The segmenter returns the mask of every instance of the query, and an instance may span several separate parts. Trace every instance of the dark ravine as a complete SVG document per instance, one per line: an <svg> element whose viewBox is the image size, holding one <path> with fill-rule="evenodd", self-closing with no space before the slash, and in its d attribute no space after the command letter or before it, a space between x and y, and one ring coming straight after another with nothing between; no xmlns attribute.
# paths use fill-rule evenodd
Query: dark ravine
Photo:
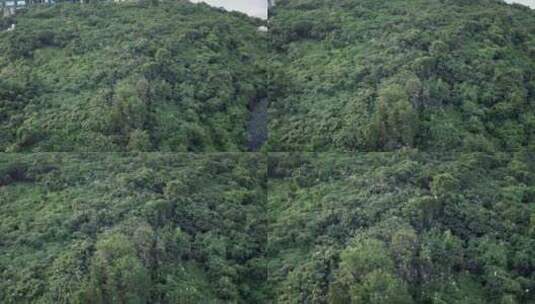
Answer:
<svg viewBox="0 0 535 304"><path fill-rule="evenodd" d="M262 146L267 139L268 134L267 121L268 98L264 98L257 101L253 102L250 107L250 118L247 124L247 134L248 138L247 147L249 151L258 151Z"/></svg>

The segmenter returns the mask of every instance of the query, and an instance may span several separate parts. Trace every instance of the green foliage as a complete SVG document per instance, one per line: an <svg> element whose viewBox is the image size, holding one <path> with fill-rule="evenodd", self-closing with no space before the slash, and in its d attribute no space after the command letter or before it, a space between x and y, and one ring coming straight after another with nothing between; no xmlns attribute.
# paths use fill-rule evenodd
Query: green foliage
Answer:
<svg viewBox="0 0 535 304"><path fill-rule="evenodd" d="M351 298L353 303L372 303L376 304L383 303L395 303L404 304L413 302L405 287L401 281L390 274L379 271L373 271L364 278L363 282L352 287Z"/></svg>
<svg viewBox="0 0 535 304"><path fill-rule="evenodd" d="M269 254L271 295L276 303L529 303L535 300L533 259L534 237L530 215L535 211L534 196L524 194L535 189L535 159L532 153L500 154L476 153L423 153L416 150L406 150L401 152L352 154L342 153L327 153L275 154L269 158L268 173ZM499 203L506 198L508 203ZM520 182L522 190L516 187Z"/></svg>
<svg viewBox="0 0 535 304"><path fill-rule="evenodd" d="M535 39L535 12L524 7L507 5L500 1L490 0L475 1L405 0L378 1L374 0L293 0L280 2L273 8L270 23L272 62L272 87L269 148L278 151L391 151L406 147L415 147L424 151L514 151L534 145L533 121L535 88L533 47Z"/></svg>
<svg viewBox="0 0 535 304"><path fill-rule="evenodd" d="M413 303L512 304L535 303L535 42L534 11L493 0L280 0L272 12L269 36L256 31L262 21L184 1L140 1L125 3L64 3L22 11L15 16L0 19L0 151L36 153L0 154L0 303L162 303L228 303L409 304ZM255 133L267 116L254 112L254 106L269 107L270 140L264 150L301 151L295 154L217 153L192 154L176 152L245 151L248 131ZM317 151L373 151L361 155ZM13 22L17 30L3 31Z"/></svg>
<svg viewBox="0 0 535 304"><path fill-rule="evenodd" d="M393 270L393 262L389 256L385 254L386 252L386 248L384 243L378 240L370 239L364 239L360 240L357 240L354 245L350 246L340 253L340 275L348 280L361 280L363 277L376 270L389 271Z"/></svg>
<svg viewBox="0 0 535 304"><path fill-rule="evenodd" d="M149 288L151 284L148 271L144 267L140 260L136 255L134 245L125 235L119 234L113 234L99 239L95 245L95 251L93 259L91 262L90 281L85 301L96 303L146 303L149 298Z"/></svg>
<svg viewBox="0 0 535 304"><path fill-rule="evenodd" d="M146 4L93 2L82 5L78 3L63 3L47 7L36 6L9 19L16 24L16 31L0 31L0 151L8 152L47 151L89 151L93 152L124 151L247 151L246 125L250 115L248 105L265 94L266 80L264 76L266 51L266 36L256 31L261 21L239 14L230 14L202 5L194 5L186 1L166 2L153 5Z"/></svg>
<svg viewBox="0 0 535 304"><path fill-rule="evenodd" d="M409 147L413 145L418 126L418 115L412 108L409 97L402 87L398 85L392 85L384 88L379 92L378 101L371 124L370 129L367 133L369 134L368 142L370 142L370 146L378 150L398 148L405 146Z"/></svg>
<svg viewBox="0 0 535 304"><path fill-rule="evenodd" d="M266 194L265 163L261 155L209 154L205 155L149 153L127 154L103 153L41 153L37 154L0 154L0 212L2 216L0 227L0 303L262 303L266 298L265 246L267 237L265 215Z"/></svg>

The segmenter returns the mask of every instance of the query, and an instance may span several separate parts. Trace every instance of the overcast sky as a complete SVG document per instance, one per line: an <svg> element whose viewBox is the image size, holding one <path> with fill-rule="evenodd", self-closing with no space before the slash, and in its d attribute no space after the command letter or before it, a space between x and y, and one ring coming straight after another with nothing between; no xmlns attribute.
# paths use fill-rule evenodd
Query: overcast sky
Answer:
<svg viewBox="0 0 535 304"><path fill-rule="evenodd" d="M511 3L519 3L525 5L526 5L532 8L535 8L535 0L505 0L506 2Z"/></svg>
<svg viewBox="0 0 535 304"><path fill-rule="evenodd" d="M228 10L240 11L252 16L264 19L267 19L267 0L190 0L193 2L205 2L216 7L223 7Z"/></svg>

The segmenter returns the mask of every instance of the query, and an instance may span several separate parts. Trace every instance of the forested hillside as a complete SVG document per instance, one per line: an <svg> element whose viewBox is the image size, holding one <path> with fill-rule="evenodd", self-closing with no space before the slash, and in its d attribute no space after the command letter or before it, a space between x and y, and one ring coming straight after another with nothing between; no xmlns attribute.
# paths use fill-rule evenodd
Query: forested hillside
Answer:
<svg viewBox="0 0 535 304"><path fill-rule="evenodd" d="M0 154L0 303L318 303L341 304L350 303L393 304L405 303L526 304L535 302L535 155L526 153L424 153L408 149L404 152L351 154L321 153L273 154L267 158L260 154L173 154L153 153L123 154L93 153Z"/></svg>
<svg viewBox="0 0 535 304"><path fill-rule="evenodd" d="M123 3L58 4L50 7L34 7L13 17L0 19L0 151L16 152L24 151L246 151L246 126L251 104L265 97L266 85L265 68L266 36L256 30L261 21L236 13L229 13L202 5L191 4L185 1L142 1ZM3 31L15 22L15 31Z"/></svg>
<svg viewBox="0 0 535 304"><path fill-rule="evenodd" d="M437 304L535 304L535 11L519 5L507 5L500 0L277 0L267 34L258 28L264 21L184 1L137 1L125 3L62 3L19 11L15 17L0 18L0 304ZM268 153L241 153L248 150Z"/></svg>
<svg viewBox="0 0 535 304"><path fill-rule="evenodd" d="M31 155L0 154L0 303L28 303L265 303L264 288L267 277L265 256L266 232L266 158L258 154L163 154L159 153L123 154L98 153L94 154L43 153Z"/></svg>
<svg viewBox="0 0 535 304"><path fill-rule="evenodd" d="M356 303L379 304L428 303L498 304L535 303L535 156L531 154L490 154L428 153L407 151L394 153L336 154L273 154L268 161L269 277L274 303L326 303L335 304Z"/></svg>
<svg viewBox="0 0 535 304"><path fill-rule="evenodd" d="M498 0L333 0L280 0L272 12L270 37L273 54L271 76L270 147L272 151L387 151L407 147L415 147L427 151L510 151L535 144L535 11L520 5L508 5Z"/></svg>

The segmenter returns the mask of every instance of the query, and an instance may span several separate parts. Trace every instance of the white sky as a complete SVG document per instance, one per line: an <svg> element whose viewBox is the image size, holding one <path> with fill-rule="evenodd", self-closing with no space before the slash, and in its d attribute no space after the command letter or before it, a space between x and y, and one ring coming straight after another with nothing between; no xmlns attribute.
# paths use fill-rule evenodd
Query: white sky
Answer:
<svg viewBox="0 0 535 304"><path fill-rule="evenodd" d="M510 3L517 3L522 4L528 6L532 8L535 8L535 0L505 0L505 2Z"/></svg>
<svg viewBox="0 0 535 304"><path fill-rule="evenodd" d="M222 7L228 10L235 11L239 11L258 18L267 19L267 0L189 0L195 2L206 2L206 3L216 7Z"/></svg>

